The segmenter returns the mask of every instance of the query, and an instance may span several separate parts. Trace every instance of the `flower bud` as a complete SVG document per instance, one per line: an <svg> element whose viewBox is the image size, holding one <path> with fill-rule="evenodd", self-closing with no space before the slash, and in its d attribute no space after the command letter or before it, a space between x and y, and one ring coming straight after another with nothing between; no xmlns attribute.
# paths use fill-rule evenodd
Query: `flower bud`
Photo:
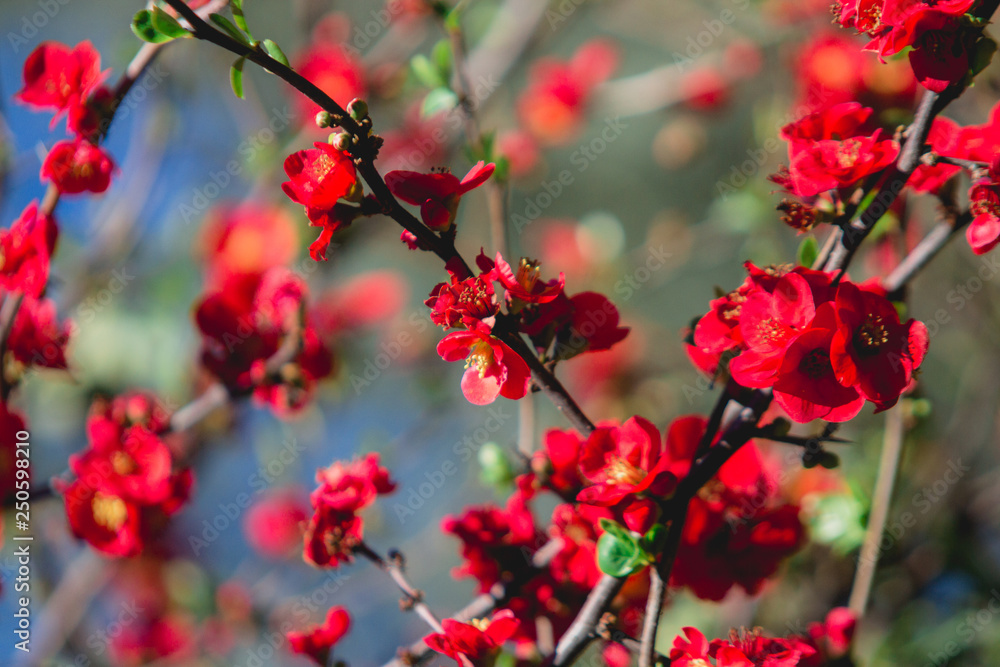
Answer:
<svg viewBox="0 0 1000 667"><path fill-rule="evenodd" d="M320 128L327 128L333 125L333 116L330 112L323 110L316 114L315 121L316 125Z"/></svg>
<svg viewBox="0 0 1000 667"><path fill-rule="evenodd" d="M334 133L329 136L328 141L334 148L341 151L345 151L350 149L352 142L352 137L350 133L344 132L337 132L339 133Z"/></svg>
<svg viewBox="0 0 1000 667"><path fill-rule="evenodd" d="M369 111L367 103L363 100L356 98L349 103L346 110L353 119L357 121L361 121L368 116Z"/></svg>

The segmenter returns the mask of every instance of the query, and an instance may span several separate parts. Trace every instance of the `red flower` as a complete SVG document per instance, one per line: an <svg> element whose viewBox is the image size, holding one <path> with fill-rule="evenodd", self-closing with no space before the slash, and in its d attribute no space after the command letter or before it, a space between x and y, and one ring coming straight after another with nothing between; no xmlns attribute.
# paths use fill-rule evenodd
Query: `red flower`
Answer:
<svg viewBox="0 0 1000 667"><path fill-rule="evenodd" d="M304 206L311 225L323 227L322 236L309 248L314 260L323 259L333 233L349 225L361 211L353 207L337 204L342 197L352 201L359 201L364 190L358 181L355 166L350 156L327 143L316 142L313 149L302 150L292 154L284 161L284 169L290 180L282 183L282 189L291 200Z"/></svg>
<svg viewBox="0 0 1000 667"><path fill-rule="evenodd" d="M877 109L911 108L917 94L917 85L909 63L895 59L882 63L859 50L857 40L842 31L822 31L815 34L796 54L796 72L800 87L799 102L811 111L817 111L829 105L855 101Z"/></svg>
<svg viewBox="0 0 1000 667"><path fill-rule="evenodd" d="M664 454L662 437L654 425L644 418L632 417L620 426L602 425L590 434L580 454L580 470L592 484L581 491L576 498L580 502L603 507L614 507L621 512L630 529L645 533L657 519L646 497L665 498L674 492L678 479L670 470L672 460Z"/></svg>
<svg viewBox="0 0 1000 667"><path fill-rule="evenodd" d="M970 54L974 48L970 38L974 34L965 29L957 18L938 12L927 12L921 18L907 22L914 24L913 31L919 35L913 43L914 48L908 55L911 66L919 83L929 90L940 93L949 86L963 79L970 69Z"/></svg>
<svg viewBox="0 0 1000 667"><path fill-rule="evenodd" d="M960 158L965 156L961 141L963 134L963 129L956 123L950 119L939 116L933 120L927 141L933 152L939 155ZM961 167L949 164L941 163L931 166L921 164L916 168L907 184L918 192L936 192L953 176L961 171Z"/></svg>
<svg viewBox="0 0 1000 667"><path fill-rule="evenodd" d="M816 650L816 654L802 661L801 666L806 667L822 667L846 655L850 650L857 624L857 617L851 610L845 607L839 607L831 610L822 623L811 623L808 628L808 637L803 639Z"/></svg>
<svg viewBox="0 0 1000 667"><path fill-rule="evenodd" d="M691 501L683 529L681 543L671 577L671 585L688 587L695 595L703 599L720 600L737 584L752 595L758 592L766 580L774 574L782 560L797 550L803 542L804 529L798 517L798 506L783 502L765 467L759 451L752 441L736 452L713 479ZM671 469L679 478L687 474L707 426L706 420L698 415L679 418L672 423L667 435L667 455L672 461Z"/></svg>
<svg viewBox="0 0 1000 667"><path fill-rule="evenodd" d="M549 571L557 582L570 584L578 591L588 591L594 588L603 575L597 566L596 550L599 533L597 526L601 518L613 519L613 514L609 510L588 505L565 503L556 507L552 516L552 525L549 531L550 536L562 540L562 547L550 564Z"/></svg>
<svg viewBox="0 0 1000 667"><path fill-rule="evenodd" d="M356 513L374 502L377 496L394 492L397 486L389 477L388 471L379 465L379 454L371 453L346 465L338 462L325 469L318 470L316 477L319 487L310 495L314 513L306 529L304 557L307 563L320 567L335 567L342 562L349 563L353 561L353 550L363 539L363 521Z"/></svg>
<svg viewBox="0 0 1000 667"><path fill-rule="evenodd" d="M456 536L462 541L461 555L464 563L452 571L454 578L473 577L478 583L478 590L482 593L488 592L497 582L521 578L529 574L530 562L525 557L526 550L535 549L540 543L540 537L524 498L519 492L515 492L508 501L507 507L503 509L492 506L470 507L459 517L445 517L441 524L442 532Z"/></svg>
<svg viewBox="0 0 1000 667"><path fill-rule="evenodd" d="M175 612L158 615L152 619L147 616L135 620L130 624L123 624L121 633L111 638L109 655L113 658L113 663L125 667L134 667L151 664L165 660L174 664L190 663L195 660L198 649L196 638L197 628L194 621L185 614Z"/></svg>
<svg viewBox="0 0 1000 667"><path fill-rule="evenodd" d="M277 267L260 276L240 276L204 298L197 307L194 317L203 337L201 358L203 366L235 392L253 392L256 401L270 405L280 414L287 414L302 409L311 397L317 382L333 373L334 361L332 353L303 313L307 295L304 280L286 269ZM278 369L268 369L267 360L277 353L287 336L301 336L301 344L296 355Z"/></svg>
<svg viewBox="0 0 1000 667"><path fill-rule="evenodd" d="M453 659L460 665L464 667L463 657L477 667L489 664L485 660L496 655L502 645L516 633L520 624L511 610L502 610L495 613L490 620L482 619L469 624L446 618L442 623L445 633L433 633L423 638L428 647Z"/></svg>
<svg viewBox="0 0 1000 667"><path fill-rule="evenodd" d="M844 386L852 386L865 398L875 403L878 412L892 407L910 382L916 369L921 363L928 347L928 333L924 324L913 319L901 324L897 311L884 296L860 289L851 283L843 283L838 290L836 300L837 331L831 342L830 359L837 381Z"/></svg>
<svg viewBox="0 0 1000 667"><path fill-rule="evenodd" d="M452 227L459 203L462 196L485 183L495 170L495 165L479 161L461 181L449 172L425 174L411 171L393 171L386 174L385 179L387 185L394 195L406 202L421 207L421 217L424 223L433 230L440 232L448 230Z"/></svg>
<svg viewBox="0 0 1000 667"><path fill-rule="evenodd" d="M675 639L670 655L672 667L712 667L713 659L715 667L794 667L803 664L802 660L815 655L815 649L797 638L771 638L762 636L759 630L738 632L732 631L728 640L716 639L710 643L700 631L692 627L683 628L686 639L679 636Z"/></svg>
<svg viewBox="0 0 1000 667"><path fill-rule="evenodd" d="M544 435L542 450L535 452L532 462L532 469L544 487L549 488L559 494L574 497L584 483L579 468L579 457L586 440L574 430L564 431L550 428Z"/></svg>
<svg viewBox="0 0 1000 667"><path fill-rule="evenodd" d="M63 496L70 527L76 536L85 540L95 549L111 556L128 557L140 554L147 543L161 533L166 518L177 512L189 496L193 479L190 469L173 470L173 457L167 445L145 426L165 424L158 414L144 407L146 395L126 395L108 403L98 403L88 421L89 448L81 454L70 457L70 468L77 478L72 481L56 483Z"/></svg>
<svg viewBox="0 0 1000 667"><path fill-rule="evenodd" d="M467 368L461 383L463 394L472 404L485 405L491 403L499 396L515 400L522 398L527 394L531 380L530 370L524 360L505 343L490 334L477 330L451 332L438 343L437 351L444 360L450 362L467 359Z"/></svg>
<svg viewBox="0 0 1000 667"><path fill-rule="evenodd" d="M529 77L529 85L518 99L517 108L519 117L524 127L541 142L547 145L565 144L578 133L594 89L608 78L618 66L618 50L612 42L605 40L593 40L580 47L567 63L549 59L540 60L532 67Z"/></svg>
<svg viewBox="0 0 1000 667"><path fill-rule="evenodd" d="M50 261L58 235L58 229L52 216L45 214L39 215L37 202L32 202L22 213L19 219L13 223L9 230L0 230L0 288L10 291L19 291L34 297L39 297L44 291L48 281Z"/></svg>
<svg viewBox="0 0 1000 667"><path fill-rule="evenodd" d="M837 330L836 314L832 304L827 303L820 306L810 327L794 339L784 351L773 388L776 403L781 406L792 420L802 423L817 419L835 422L848 421L857 415L864 406L865 398L852 386L844 386L838 380L831 362L831 345Z"/></svg>
<svg viewBox="0 0 1000 667"><path fill-rule="evenodd" d="M328 664L330 651L340 639L349 632L351 619L349 614L343 606L335 606L329 610L323 624L311 628L305 632L290 631L285 634L293 652L306 655L318 664L324 667Z"/></svg>
<svg viewBox="0 0 1000 667"><path fill-rule="evenodd" d="M866 176L885 168L894 161L899 151L898 143L892 140L879 140L880 129L868 136L857 133L873 111L856 103L843 103L809 115L782 128L781 137L790 143L789 152L790 161L788 183L790 190L798 196L807 197L829 190L851 186Z"/></svg>
<svg viewBox="0 0 1000 667"><path fill-rule="evenodd" d="M206 218L199 239L199 251L206 265L206 285L212 289L221 289L230 280L257 276L273 268L289 265L298 255L298 236L295 222L286 208L259 201L237 204L224 204L213 208Z"/></svg>
<svg viewBox="0 0 1000 667"><path fill-rule="evenodd" d="M470 329L480 328L482 322L488 328L492 328L493 318L499 311L500 305L495 296L492 276L488 272L477 276L459 280L455 272L448 268L451 278L450 283L440 283L435 286L425 303L431 310L431 321L447 329L462 325Z"/></svg>
<svg viewBox="0 0 1000 667"><path fill-rule="evenodd" d="M247 512L243 521L243 531L248 543L260 554L269 559L279 559L288 555L297 544L301 544L302 534L301 524L309 518L306 505L295 491L280 491L269 495L254 503Z"/></svg>
<svg viewBox="0 0 1000 667"><path fill-rule="evenodd" d="M540 266L538 262L525 258L521 259L516 273L498 252L494 263L482 254L476 260L481 271L488 272L493 279L499 281L505 289L507 302L512 304L512 309L516 311L526 304L543 304L551 302L563 292L565 281L565 276L561 272L558 278L546 282L540 281Z"/></svg>
<svg viewBox="0 0 1000 667"><path fill-rule="evenodd" d="M167 429L170 423L170 414L161 404L156 396L147 392L133 391L116 396L110 400L99 397L92 403L86 424L87 436L93 447L100 449L116 448L124 438L126 430L134 426L140 427L152 433L158 433Z"/></svg>
<svg viewBox="0 0 1000 667"><path fill-rule="evenodd" d="M1000 243L1000 184L989 182L980 182L973 185L969 192L970 204L971 211L975 216L966 231L967 239L974 253L980 255L987 253Z"/></svg>
<svg viewBox="0 0 1000 667"><path fill-rule="evenodd" d="M77 107L84 105L88 97L100 84L106 74L100 71L100 55L89 40L82 42L72 49L58 42L47 41L40 44L26 59L23 70L24 88L15 95L18 100L34 108L57 111L56 118L64 112L72 112Z"/></svg>
<svg viewBox="0 0 1000 667"><path fill-rule="evenodd" d="M103 478L100 488L117 496L132 499L141 499L144 503L153 504L164 502L174 492L174 480L172 470L172 456L166 445L154 434L139 425L122 431L119 437L114 440L93 440L89 449L81 455L70 456L70 469L80 477L84 477L91 472L98 472Z"/></svg>
<svg viewBox="0 0 1000 667"><path fill-rule="evenodd" d="M842 4L840 18L841 25L854 27L873 38L867 48L878 51L881 57L890 56L910 47L909 59L915 75L922 85L936 92L941 92L949 85L962 79L968 70L974 32L962 25L960 18L975 4L975 0L946 0L931 2L907 0L851 0Z"/></svg>
<svg viewBox="0 0 1000 667"><path fill-rule="evenodd" d="M7 347L17 361L26 366L35 366L58 369L67 369L66 350L70 335L71 327L69 322L59 322L54 301L47 299L37 299L26 294L22 300L10 332Z"/></svg>
<svg viewBox="0 0 1000 667"><path fill-rule="evenodd" d="M746 387L764 388L773 385L776 374L781 364L784 351L791 340L810 325L817 312L810 285L800 274L790 273L781 277L775 285L773 291L753 290L742 305L739 321L741 338L748 349L732 360L729 367L733 380Z"/></svg>
<svg viewBox="0 0 1000 667"><path fill-rule="evenodd" d="M63 495L70 528L77 537L85 540L95 549L110 556L127 557L138 555L143 549L141 509L139 505L121 497L88 485L81 480L77 480L59 489Z"/></svg>
<svg viewBox="0 0 1000 667"><path fill-rule="evenodd" d="M57 188L61 194L76 194L84 192L102 193L109 187L112 173L115 168L113 161L101 148L88 140L79 137L71 141L61 141L52 146L41 167L41 180L50 180Z"/></svg>

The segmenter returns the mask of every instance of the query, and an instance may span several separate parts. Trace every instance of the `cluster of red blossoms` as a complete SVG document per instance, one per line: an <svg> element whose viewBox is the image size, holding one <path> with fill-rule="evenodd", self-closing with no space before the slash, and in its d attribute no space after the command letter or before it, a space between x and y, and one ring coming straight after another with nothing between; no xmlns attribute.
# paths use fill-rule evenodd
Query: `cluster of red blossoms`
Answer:
<svg viewBox="0 0 1000 667"><path fill-rule="evenodd" d="M280 415L300 410L311 398L317 381L330 375L334 368L333 352L311 324L312 314L307 307L308 290L304 280L284 266L295 256L296 244L293 223L280 208L262 205L248 205L236 207L220 207L206 226L205 241L207 260L206 293L195 308L195 321L202 335L202 366L234 393L252 393L257 402L270 406Z"/></svg>
<svg viewBox="0 0 1000 667"><path fill-rule="evenodd" d="M810 624L807 636L792 636L785 638L765 637L759 628L751 631L732 631L727 639L716 639L710 642L700 631L692 627L683 628L684 636L676 637L669 657L673 667L752 667L821 667L845 655L849 649L856 625L856 618L847 608L837 608L830 612L824 622Z"/></svg>
<svg viewBox="0 0 1000 667"><path fill-rule="evenodd" d="M319 485L310 497L314 513L306 527L304 557L307 562L318 567L334 567L353 561L354 548L361 544L363 537L363 520L357 513L373 503L378 496L395 492L396 484L390 478L387 470L379 465L379 454L373 453L347 464L336 462L329 467L317 471L316 479Z"/></svg>
<svg viewBox="0 0 1000 667"><path fill-rule="evenodd" d="M160 407L156 398L148 394L134 393L95 403L87 422L88 450L70 457L70 468L77 478L69 482L57 480L58 490L62 493L70 526L76 536L88 542L94 549L111 556L126 557L139 555L156 535L160 534L167 518L178 511L190 495L193 479L190 468L174 469L174 455L159 434L169 427L169 415Z"/></svg>
<svg viewBox="0 0 1000 667"><path fill-rule="evenodd" d="M507 580L525 582L506 607L518 625L506 625L521 657L537 651L536 618L547 617L556 640L567 630L579 607L601 576L596 557L602 519L619 522L641 534L663 519L662 508L691 467L708 423L699 416L677 418L664 436L644 418L634 417L621 424L604 423L587 439L572 431L550 430L532 462L532 471L517 478L517 489L503 509L487 505L469 508L462 516L445 518L442 530L460 539L463 564L454 571L454 576L475 578L482 593ZM805 536L796 506L785 501L755 444L747 443L691 502L670 584L687 588L703 599L719 600L736 585L754 595L776 571L781 561L801 547ZM627 633L639 632L648 586L648 578L641 571L630 577L613 606ZM566 501L555 508L547 534L537 526L529 506L542 491ZM530 556L549 539L558 540L560 547L547 568L531 573ZM618 644L607 644L605 653L625 650ZM433 645L428 637L428 644L458 660L456 656Z"/></svg>
<svg viewBox="0 0 1000 667"><path fill-rule="evenodd" d="M827 191L849 188L870 174L880 171L892 163L898 155L900 145L892 139L880 139L881 129L866 133L864 128L872 113L872 109L863 107L854 101L834 105L811 114L782 128L781 137L789 143L789 173L774 177L775 181L800 197L811 197Z"/></svg>
<svg viewBox="0 0 1000 667"><path fill-rule="evenodd" d="M744 445L706 486L691 501L682 534L681 546L672 572L671 585L685 586L702 599L720 600L735 584L752 594L758 592L766 579L775 573L780 562L800 547L804 538L798 507L784 501L754 442ZM544 451L537 455L532 467L536 472L520 481L522 488L544 488L587 505L605 508L615 520L642 534L663 519L662 506L691 468L708 424L700 415L677 418L667 430L665 440L651 423L638 416L619 424L601 424L585 441L573 432L551 431L546 435Z"/></svg>
<svg viewBox="0 0 1000 667"><path fill-rule="evenodd" d="M20 297L20 302L6 344L6 356L4 367L7 381L13 385L28 367L63 369L67 368L66 348L70 335L69 322L59 322L54 301L43 296L46 289L58 231L54 218L40 211L36 203L31 203L9 229L0 230L0 295L8 299Z"/></svg>
<svg viewBox="0 0 1000 667"><path fill-rule="evenodd" d="M114 102L112 92L102 85L107 73L100 70L100 55L89 41L84 41L72 49L58 42L44 42L30 54L24 65L24 88L15 96L19 101L35 109L55 112L53 124L65 113L67 117L67 130L75 135L73 139L59 141L51 148L41 168L41 178L52 182L62 194L75 194L83 192L102 193L108 188L114 167L112 159L99 147L98 143L105 129L102 124Z"/></svg>
<svg viewBox="0 0 1000 667"><path fill-rule="evenodd" d="M789 143L789 167L771 179L802 200L804 204L784 202L781 208L789 213L784 220L800 231L807 231L823 218L819 212L832 206L825 193L836 192L840 200L849 200L854 188L865 178L882 171L898 157L899 145L895 140L881 138L882 129L872 125L873 110L854 102L845 102L822 108L782 128L781 136ZM963 127L945 117L935 117L927 140L932 152L930 161L917 167L907 185L917 193L939 193L963 168L948 159L967 161L980 166L974 173L968 196L974 219L965 232L974 254L983 254L1000 244L1000 163L995 159L1000 147L1000 105L997 105L986 124Z"/></svg>
<svg viewBox="0 0 1000 667"><path fill-rule="evenodd" d="M728 359L728 373L742 387L773 388L775 401L795 422L804 423L817 418L839 423L857 416L867 400L875 404L877 412L893 406L910 384L928 348L928 331L918 320L901 321L895 308L879 287L854 284L845 279L836 284L830 274L801 267L759 268L747 262L748 277L740 288L711 302L709 312L700 319L694 329L693 344L688 349L692 360L705 372L715 375L723 361Z"/></svg>
<svg viewBox="0 0 1000 667"><path fill-rule="evenodd" d="M593 292L583 292L570 297L565 294L563 275L548 281L541 280L539 263L523 257L516 271L499 254L492 260L481 253L477 259L478 275L462 279L460 266L449 264L450 282L436 285L425 303L431 310L431 320L446 329L459 328L463 330L449 333L438 344L438 353L447 361L466 360L467 369L462 381L462 391L470 402L481 405L491 403L499 396L517 400L526 395L530 384L530 372L524 360L493 333L498 317L508 317L517 325L518 330L528 335L542 358L567 359L581 353L607 350L625 338L630 329L619 326L619 314L614 305L604 296ZM497 295L495 282L503 287L503 298ZM506 307L506 314L501 314L501 306Z"/></svg>
<svg viewBox="0 0 1000 667"><path fill-rule="evenodd" d="M984 254L1000 244L1000 166L997 157L1000 153L1000 103L992 109L987 123L963 127L948 118L936 117L927 140L935 156L965 160L980 164L981 168L975 171L969 193L970 208L974 218L966 231L967 239L974 253L978 255ZM939 192L951 178L961 171L961 167L945 162L918 166L909 184L919 192Z"/></svg>
<svg viewBox="0 0 1000 667"><path fill-rule="evenodd" d="M919 82L929 90L940 92L950 85L962 80L969 71L978 41L982 36L982 23L970 14L978 0L848 0L840 4L839 21L841 25L852 28L871 37L867 48L877 52L883 58L907 50L910 63Z"/></svg>

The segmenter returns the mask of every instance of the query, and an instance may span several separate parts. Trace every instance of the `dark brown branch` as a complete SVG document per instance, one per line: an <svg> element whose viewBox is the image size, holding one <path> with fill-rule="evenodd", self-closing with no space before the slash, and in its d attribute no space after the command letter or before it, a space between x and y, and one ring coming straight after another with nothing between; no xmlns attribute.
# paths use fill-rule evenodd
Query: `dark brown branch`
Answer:
<svg viewBox="0 0 1000 667"><path fill-rule="evenodd" d="M943 222L934 227L887 277L881 281L891 298L896 299L900 297L900 293L913 277L928 264L947 243L953 237L962 230L972 221L973 217L971 213L967 211L957 217L954 222Z"/></svg>

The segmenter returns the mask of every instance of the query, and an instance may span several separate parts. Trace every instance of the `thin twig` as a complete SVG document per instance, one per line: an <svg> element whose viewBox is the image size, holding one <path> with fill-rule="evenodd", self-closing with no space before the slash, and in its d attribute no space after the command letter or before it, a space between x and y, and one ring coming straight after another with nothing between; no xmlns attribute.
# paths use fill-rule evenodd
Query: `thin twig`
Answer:
<svg viewBox="0 0 1000 667"><path fill-rule="evenodd" d="M885 429L877 479L873 494L872 506L849 600L849 607L858 619L863 617L870 594L878 561L881 541L885 528L904 440L905 427L902 403L898 404L886 412Z"/></svg>
<svg viewBox="0 0 1000 667"><path fill-rule="evenodd" d="M973 217L971 213L967 211L957 217L954 223L948 222L943 222L934 227L908 254L881 283L891 297L898 297L901 290L916 274L930 262L952 237L962 230L972 221Z"/></svg>
<svg viewBox="0 0 1000 667"><path fill-rule="evenodd" d="M450 617L454 619L463 622L487 616L490 612L500 607L512 598L523 584L546 569L553 559L563 548L561 539L552 539L533 554L528 578L524 581L514 581L496 584L490 592L479 595L463 608ZM431 658L432 652L422 639L400 650L400 656L384 665L384 667L411 667Z"/></svg>
<svg viewBox="0 0 1000 667"><path fill-rule="evenodd" d="M365 542L362 543L353 549L356 554L362 555L390 577L405 596L406 606L412 609L437 633L445 632L439 620L429 608L423 600L423 593L412 586L403 572L401 557L388 560L384 559Z"/></svg>
<svg viewBox="0 0 1000 667"><path fill-rule="evenodd" d="M481 154L484 146L483 139L476 112L477 102L473 99L467 72L467 55L464 34L459 26L447 29L453 53L454 73L454 86L465 120L464 126L467 141L474 151ZM487 206L489 214L492 246L494 251L506 257L508 253L506 238L507 227L506 202L507 195L505 186L494 177L486 183Z"/></svg>

